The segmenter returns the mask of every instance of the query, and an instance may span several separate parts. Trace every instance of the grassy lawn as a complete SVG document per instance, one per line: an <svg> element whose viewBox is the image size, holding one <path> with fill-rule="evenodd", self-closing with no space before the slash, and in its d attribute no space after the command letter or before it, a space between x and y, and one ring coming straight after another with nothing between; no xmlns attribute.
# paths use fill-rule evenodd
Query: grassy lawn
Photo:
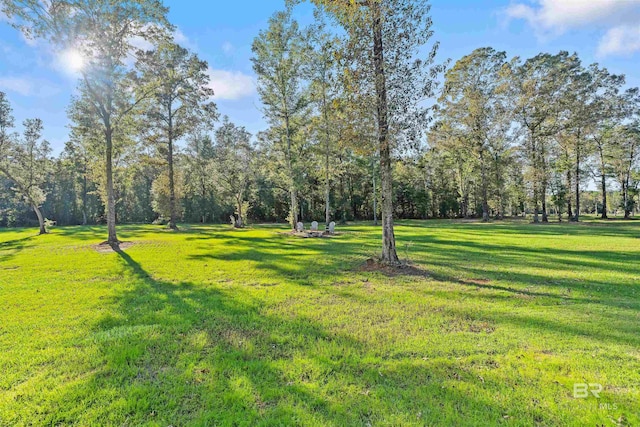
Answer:
<svg viewBox="0 0 640 427"><path fill-rule="evenodd" d="M92 246L106 238L101 227L56 228L47 236L35 237L35 230L0 230L0 426L29 425L247 425L399 425L486 426L640 425L640 221L536 226L514 222L488 224L441 221L401 223L397 230L399 253L428 274L394 276L359 268L379 247L380 229L361 224L338 228L342 235L329 239L302 239L283 234L283 227L260 226L236 232L227 226L187 226L175 234L153 226L121 226L121 239L137 243L122 253L100 253ZM574 398L574 383L601 384L600 397Z"/></svg>

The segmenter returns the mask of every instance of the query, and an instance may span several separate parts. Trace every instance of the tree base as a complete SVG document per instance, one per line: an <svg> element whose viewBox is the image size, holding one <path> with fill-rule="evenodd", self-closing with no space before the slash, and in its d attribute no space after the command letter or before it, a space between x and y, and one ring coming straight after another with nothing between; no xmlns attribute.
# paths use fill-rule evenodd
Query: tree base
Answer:
<svg viewBox="0 0 640 427"><path fill-rule="evenodd" d="M98 252L101 253L112 253L114 252L119 253L135 245L135 242L124 242L118 241L116 244L105 241L92 247Z"/></svg>
<svg viewBox="0 0 640 427"><path fill-rule="evenodd" d="M122 242L117 240L115 241L111 241L107 240L107 241L101 243L99 246L108 246L112 248L114 250L119 250Z"/></svg>
<svg viewBox="0 0 640 427"><path fill-rule="evenodd" d="M391 277L404 275L407 276L420 276L425 277L429 275L426 271L422 270L408 262L403 262L399 261L396 263L389 263L384 261L378 257L374 257L367 259L366 263L359 268L359 271L374 272L379 272Z"/></svg>

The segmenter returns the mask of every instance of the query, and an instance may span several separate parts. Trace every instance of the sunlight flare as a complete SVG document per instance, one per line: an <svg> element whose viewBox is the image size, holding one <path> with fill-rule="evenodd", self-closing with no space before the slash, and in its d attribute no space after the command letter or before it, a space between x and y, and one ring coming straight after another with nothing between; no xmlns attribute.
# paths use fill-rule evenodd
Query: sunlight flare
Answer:
<svg viewBox="0 0 640 427"><path fill-rule="evenodd" d="M63 51L60 57L60 60L63 65L68 71L73 73L77 73L83 70L86 64L86 58L79 50L75 49L69 49L64 51Z"/></svg>

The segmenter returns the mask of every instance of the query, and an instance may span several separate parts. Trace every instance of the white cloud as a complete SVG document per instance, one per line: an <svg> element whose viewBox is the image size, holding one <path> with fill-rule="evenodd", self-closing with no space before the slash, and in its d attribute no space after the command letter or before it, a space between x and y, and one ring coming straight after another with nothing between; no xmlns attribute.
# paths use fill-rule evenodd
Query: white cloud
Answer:
<svg viewBox="0 0 640 427"><path fill-rule="evenodd" d="M145 38L140 36L130 37L129 42L134 48L146 51L151 51L156 47L152 42ZM173 35L173 39L176 43L188 48L191 49L192 45L190 41L186 35L178 28L176 28L172 35ZM147 29L151 26L147 25L142 29Z"/></svg>
<svg viewBox="0 0 640 427"><path fill-rule="evenodd" d="M235 48L234 48L233 44L227 41L223 43L222 48L223 52L228 55L229 54L233 52Z"/></svg>
<svg viewBox="0 0 640 427"><path fill-rule="evenodd" d="M1 78L0 76L0 89L17 93L24 96L28 96L32 94L33 86L31 82L25 79L13 77L7 77Z"/></svg>
<svg viewBox="0 0 640 427"><path fill-rule="evenodd" d="M628 55L634 52L640 51L640 25L638 26L620 26L609 30L601 41L598 47L598 56L602 57L612 55Z"/></svg>
<svg viewBox="0 0 640 427"><path fill-rule="evenodd" d="M145 51L150 51L154 49L154 44L145 38L140 36L134 36L129 39L129 44L130 42L131 46L137 49Z"/></svg>
<svg viewBox="0 0 640 427"><path fill-rule="evenodd" d="M173 41L183 47L193 51L197 50L197 48L183 32L178 28L176 28L172 35L173 37ZM136 36L129 39L130 44L135 48L145 51L150 51L154 49L155 45L150 41L145 38L138 36Z"/></svg>
<svg viewBox="0 0 640 427"><path fill-rule="evenodd" d="M536 32L538 36L544 38L562 35L567 31L586 28L608 31L600 44L599 53L604 54L614 54L629 53L640 50L637 41L637 35L640 30L640 0L531 0L527 2L521 1L510 5L504 12L508 20L518 19L526 21Z"/></svg>
<svg viewBox="0 0 640 427"><path fill-rule="evenodd" d="M175 42L179 44L185 43L189 43L189 40L187 36L178 28L177 27L173 34Z"/></svg>
<svg viewBox="0 0 640 427"><path fill-rule="evenodd" d="M210 82L209 86L215 91L214 99L221 100L238 100L255 94L255 84L254 80L251 76L238 71L232 71L210 68L208 72L210 78ZM174 41L182 46L187 48L194 52L198 52L198 46L193 42L177 27L173 34ZM226 54L230 54L234 50L234 46L229 42L225 42L221 48ZM131 41L135 47L146 49L151 49L143 44L147 43L143 40L135 39Z"/></svg>
<svg viewBox="0 0 640 427"><path fill-rule="evenodd" d="M236 100L253 95L255 91L255 84L254 79L250 76L240 72L223 70L209 69L209 75L211 80L209 85L215 92L214 99L231 100Z"/></svg>
<svg viewBox="0 0 640 427"><path fill-rule="evenodd" d="M582 27L593 24L600 26L613 26L625 23L635 23L640 14L640 0L536 0L532 3L513 3L505 11L507 17L514 19L524 19L537 31L561 34L568 30Z"/></svg>
<svg viewBox="0 0 640 427"><path fill-rule="evenodd" d="M60 89L56 86L47 81L33 80L17 77L0 77L0 90L3 90L16 93L23 96L46 98L54 95L60 92Z"/></svg>
<svg viewBox="0 0 640 427"><path fill-rule="evenodd" d="M181 46L188 49L193 52L199 52L199 47L196 42L192 41L181 29L176 27L176 28L173 34L174 41Z"/></svg>

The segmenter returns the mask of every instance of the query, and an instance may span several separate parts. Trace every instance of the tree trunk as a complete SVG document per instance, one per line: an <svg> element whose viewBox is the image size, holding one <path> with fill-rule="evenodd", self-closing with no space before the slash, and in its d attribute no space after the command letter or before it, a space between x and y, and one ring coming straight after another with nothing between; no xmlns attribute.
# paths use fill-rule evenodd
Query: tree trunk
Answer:
<svg viewBox="0 0 640 427"><path fill-rule="evenodd" d="M481 172L482 190L481 188L482 194L482 210L483 208L482 217L482 222L489 222L489 215L488 192L488 186L486 174L486 168L485 164L484 153L482 149L480 152Z"/></svg>
<svg viewBox="0 0 640 427"><path fill-rule="evenodd" d="M580 211L580 152L579 141L576 144L576 158L575 181L575 193L576 191L575 197L576 203L574 221L579 223Z"/></svg>
<svg viewBox="0 0 640 427"><path fill-rule="evenodd" d="M299 211L296 188L295 175L293 168L292 155L292 146L290 124L290 119L287 111L285 118L285 125L287 149L286 158L290 184L290 198L291 202L290 207L290 223L292 230L296 230L296 227L299 220ZM285 108L288 112L288 107L286 107L286 100L285 102Z"/></svg>
<svg viewBox="0 0 640 427"><path fill-rule="evenodd" d="M204 178L204 172L200 171L202 172L202 174L200 178L200 188L201 194L200 192L201 197L200 206L201 219L202 225L206 223L207 214L206 209L206 184Z"/></svg>
<svg viewBox="0 0 640 427"><path fill-rule="evenodd" d="M536 179L534 179L533 186L533 193L534 213L534 217L533 222L535 223L539 223L539 197L538 184Z"/></svg>
<svg viewBox="0 0 640 427"><path fill-rule="evenodd" d="M170 216L168 225L170 229L174 230L178 229L176 222L176 216L177 218L176 209L175 182L174 170L173 149L173 144L171 140L168 145L168 152L169 194L169 200Z"/></svg>
<svg viewBox="0 0 640 427"><path fill-rule="evenodd" d="M173 118L171 112L171 104L169 104L168 125L168 151L167 155L169 179L169 187L170 195L169 199L170 215L168 227L172 230L177 230L178 228L176 222L176 207L175 184L174 169L173 148Z"/></svg>
<svg viewBox="0 0 640 427"><path fill-rule="evenodd" d="M542 187L539 195L542 205L542 222L546 223L550 222L548 220L547 204L546 201L548 185L547 176L548 178L547 169L545 142L541 140L541 144L539 144L539 162L541 178L541 185Z"/></svg>
<svg viewBox="0 0 640 427"><path fill-rule="evenodd" d="M463 190L464 195L462 199L462 204L461 208L462 212L462 217L466 219L470 218L469 217L469 207L468 209L469 203L469 193L465 190Z"/></svg>
<svg viewBox="0 0 640 427"><path fill-rule="evenodd" d="M376 157L372 158L372 174L373 196L373 222L374 226L378 226L377 207L377 194L376 183L375 162L375 158Z"/></svg>
<svg viewBox="0 0 640 427"><path fill-rule="evenodd" d="M547 198L547 183L546 178L543 178L542 188L541 190L542 212L542 222L547 223L549 222L548 218L547 201L546 196ZM546 169L543 173L544 173L546 177Z"/></svg>
<svg viewBox="0 0 640 427"><path fill-rule="evenodd" d="M107 243L115 249L119 247L119 243L116 232L116 214L115 197L113 181L113 168L112 159L113 151L112 130L108 119L105 124L106 154L106 180L107 202L107 220L108 236Z"/></svg>
<svg viewBox="0 0 640 427"><path fill-rule="evenodd" d="M235 227L238 228L243 228L244 226L243 220L242 201L242 197L237 197L236 200L238 213L238 217L236 221Z"/></svg>
<svg viewBox="0 0 640 427"><path fill-rule="evenodd" d="M630 219L631 209L630 211L629 205L630 207L629 194L629 179L627 178L626 177L623 183L623 191L624 213L624 219Z"/></svg>
<svg viewBox="0 0 640 427"><path fill-rule="evenodd" d="M373 27L374 50L373 55L377 109L379 150L380 154L381 178L382 220L382 261L395 264L400 262L396 250L393 220L393 188L392 175L391 152L388 136L388 110L384 64L383 39L381 13L381 6L377 1L372 4L374 18Z"/></svg>
<svg viewBox="0 0 640 427"><path fill-rule="evenodd" d="M290 198L291 202L290 213L290 223L294 231L299 219L298 204L297 197L297 193L293 186L290 190Z"/></svg>
<svg viewBox="0 0 640 427"><path fill-rule="evenodd" d="M601 179L602 202L602 210L601 219L608 219L607 196L606 176L603 171L603 173Z"/></svg>
<svg viewBox="0 0 640 427"><path fill-rule="evenodd" d="M331 220L330 215L330 179L329 174L330 176L329 169L329 149L330 145L328 131L327 134L326 148L325 159L325 224L327 231Z"/></svg>
<svg viewBox="0 0 640 427"><path fill-rule="evenodd" d="M504 183L502 179L502 169L500 165L500 160L497 154L493 159L494 161L495 175L497 191L498 205L498 211L495 219L501 220L504 218L506 207L505 199L504 194Z"/></svg>
<svg viewBox="0 0 640 427"><path fill-rule="evenodd" d="M567 196L567 215L570 221L573 216L572 203L570 195L570 193L568 198ZM566 177L567 181L566 188L569 190L569 194L572 185L572 176L570 168L567 170L567 174Z"/></svg>
<svg viewBox="0 0 640 427"><path fill-rule="evenodd" d="M330 136L328 110L326 95L326 90L323 90L323 107L324 111L325 133L325 230L329 231L329 225L331 220L330 215L330 172L329 168L330 162L330 143L331 145Z"/></svg>
<svg viewBox="0 0 640 427"><path fill-rule="evenodd" d="M531 141L530 154L532 161L532 165L534 174L533 179L533 186L534 218L533 223L540 223L539 216L539 198L540 194L539 190L540 168L539 155L536 149L535 137L534 130L530 128L531 136L530 135Z"/></svg>
<svg viewBox="0 0 640 427"><path fill-rule="evenodd" d="M45 226L44 218L40 210L36 204L32 203L32 207L37 217L39 224L39 235L47 234L47 232Z"/></svg>
<svg viewBox="0 0 640 427"><path fill-rule="evenodd" d="M83 183L82 204L82 212L83 218L82 225L85 226L87 225L87 171L85 166L83 173L84 173L83 178Z"/></svg>

